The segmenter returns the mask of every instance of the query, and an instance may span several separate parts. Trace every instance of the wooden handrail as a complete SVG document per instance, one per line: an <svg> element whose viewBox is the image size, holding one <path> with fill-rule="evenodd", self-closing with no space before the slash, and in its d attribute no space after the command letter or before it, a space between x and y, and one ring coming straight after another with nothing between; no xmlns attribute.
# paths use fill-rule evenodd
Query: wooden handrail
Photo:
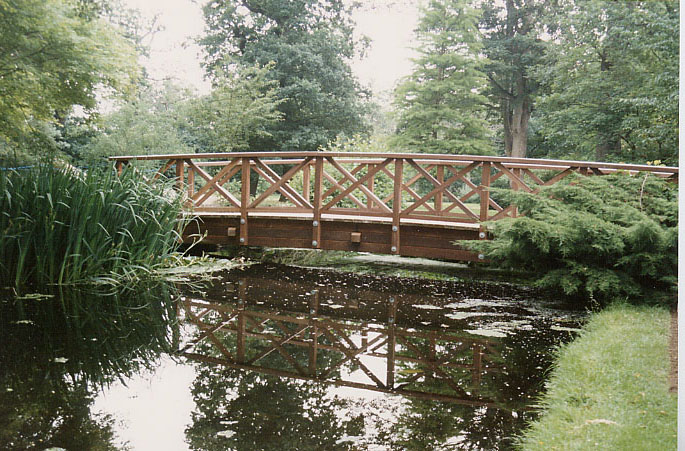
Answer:
<svg viewBox="0 0 685 451"><path fill-rule="evenodd" d="M533 165L540 169L548 167L575 167L637 171L677 174L680 168L674 167L633 164L570 160L557 160L470 155L432 154L398 153L320 152L236 152L232 153L205 153L183 154L148 155L118 156L108 157L112 161L133 161L183 159L222 159L249 158L286 158L303 159L309 157L325 157L350 160L350 162L369 163L387 158L402 159L411 159L423 162L441 162L445 164L459 162L494 162L503 163L508 165L515 164L526 166ZM277 164L276 160L272 160L272 164ZM293 164L284 162L280 164Z"/></svg>

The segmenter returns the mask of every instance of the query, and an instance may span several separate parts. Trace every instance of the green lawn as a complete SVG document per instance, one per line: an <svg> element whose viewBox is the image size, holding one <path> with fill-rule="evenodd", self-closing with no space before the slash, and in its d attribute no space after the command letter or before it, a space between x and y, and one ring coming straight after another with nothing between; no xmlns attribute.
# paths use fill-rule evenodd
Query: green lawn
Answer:
<svg viewBox="0 0 685 451"><path fill-rule="evenodd" d="M527 430L519 445L522 450L579 450L594 449L617 450L676 450L677 395L668 391L669 358L668 347L670 313L666 309L617 305L594 315L579 338L561 349L542 403L545 409L540 419Z"/></svg>

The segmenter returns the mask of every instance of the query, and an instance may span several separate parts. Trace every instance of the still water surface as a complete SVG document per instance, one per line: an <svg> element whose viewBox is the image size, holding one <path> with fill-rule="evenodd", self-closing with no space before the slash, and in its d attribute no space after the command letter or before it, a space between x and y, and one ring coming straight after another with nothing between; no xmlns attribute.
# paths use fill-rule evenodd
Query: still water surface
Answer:
<svg viewBox="0 0 685 451"><path fill-rule="evenodd" d="M54 293L54 297L4 300L0 318L0 337L6 345L0 353L0 449L130 449L153 450L193 449L222 450L364 450L511 449L511 440L536 414L535 401L542 389L555 345L571 339L584 314L555 302L539 298L534 292L505 284L471 283L346 274L330 271L261 264L227 272L208 282L172 286L154 285L130 293Z"/></svg>

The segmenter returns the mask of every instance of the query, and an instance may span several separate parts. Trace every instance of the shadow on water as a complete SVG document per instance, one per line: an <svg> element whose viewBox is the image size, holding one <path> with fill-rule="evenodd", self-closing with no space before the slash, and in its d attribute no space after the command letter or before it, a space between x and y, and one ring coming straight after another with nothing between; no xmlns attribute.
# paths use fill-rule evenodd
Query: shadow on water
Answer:
<svg viewBox="0 0 685 451"><path fill-rule="evenodd" d="M174 389L191 399L184 434L175 447L207 450L510 449L512 438L535 416L534 399L540 394L554 346L571 338L583 315L557 303L538 298L534 292L504 284L484 284L358 275L269 264L260 264L223 273L209 281L171 287L159 284L119 293L83 292L55 293L51 298L2 298L0 316L0 449L119 449L130 418L120 418L115 409L92 409L99 392L113 386L131 399L141 394L125 386L145 369L158 367L171 358L176 365L192 369L192 381ZM157 407L157 422L165 423L168 408L161 402Z"/></svg>

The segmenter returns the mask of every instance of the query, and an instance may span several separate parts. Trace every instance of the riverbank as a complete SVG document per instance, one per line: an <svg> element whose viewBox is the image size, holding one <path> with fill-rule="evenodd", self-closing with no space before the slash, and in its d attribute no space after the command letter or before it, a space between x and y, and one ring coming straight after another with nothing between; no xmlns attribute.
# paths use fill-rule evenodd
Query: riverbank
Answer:
<svg viewBox="0 0 685 451"><path fill-rule="evenodd" d="M534 422L521 439L520 450L583 449L593 448L623 450L676 449L677 394L669 391L669 374L671 369L669 346L671 315L667 309L616 305L592 316L579 337L561 349L542 401L544 412L538 421Z"/></svg>

